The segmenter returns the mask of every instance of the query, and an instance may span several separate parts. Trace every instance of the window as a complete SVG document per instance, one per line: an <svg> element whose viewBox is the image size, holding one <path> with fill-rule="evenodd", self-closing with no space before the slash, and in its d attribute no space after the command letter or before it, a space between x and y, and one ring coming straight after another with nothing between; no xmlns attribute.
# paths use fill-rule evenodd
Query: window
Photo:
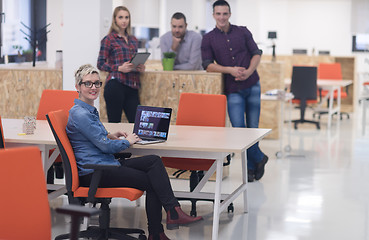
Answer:
<svg viewBox="0 0 369 240"><path fill-rule="evenodd" d="M33 48L30 42L35 36L34 32L37 32L37 39L40 39L37 45L38 52L37 56L39 60L46 60L46 35L47 29L39 30L46 26L46 0L0 0L0 3L2 7L2 12L4 13L1 26L1 44L2 42L1 57L8 54L9 58L9 62L13 62L18 55L22 55L23 59L21 60L32 61ZM38 31L30 31L34 29Z"/></svg>

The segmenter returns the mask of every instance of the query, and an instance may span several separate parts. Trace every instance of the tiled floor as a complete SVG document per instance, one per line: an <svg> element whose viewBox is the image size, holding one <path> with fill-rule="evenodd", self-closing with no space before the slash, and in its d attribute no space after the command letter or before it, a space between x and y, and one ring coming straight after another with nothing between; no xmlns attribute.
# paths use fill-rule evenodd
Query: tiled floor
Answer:
<svg viewBox="0 0 369 240"><path fill-rule="evenodd" d="M249 184L248 196L249 202L249 210L247 214L243 213L242 196L234 202L235 210L234 214L222 213L220 221L219 239L280 240L309 240L313 239L358 240L369 240L369 131L365 136L361 136L361 112L351 115L349 120L343 119L337 126L337 121L333 121L333 127L329 132L326 126L327 118L322 116L322 130L316 130L313 126L301 125L298 130L291 130L291 143L292 151L284 159L278 159L274 156L279 146L278 140L263 140L260 145L262 149L270 158L265 175L260 181ZM124 200L114 199L112 204L112 226L139 227L147 231L145 211L143 201L140 207L136 207L134 203ZM198 214L204 216L204 221L178 230L166 231L167 235L172 239L189 239L194 240L211 239L212 219L212 203L206 202L198 202ZM239 156L235 156L232 162L229 176L222 187L225 191L239 181L240 170ZM68 220L63 216L57 214L52 210L52 227L53 236L67 232ZM187 189L188 182L184 180L172 180L174 189ZM52 209L68 202L64 196L50 202ZM190 206L189 202L182 202L182 208L189 213ZM215 186L210 182L206 187L210 190ZM96 223L96 218L91 221Z"/></svg>

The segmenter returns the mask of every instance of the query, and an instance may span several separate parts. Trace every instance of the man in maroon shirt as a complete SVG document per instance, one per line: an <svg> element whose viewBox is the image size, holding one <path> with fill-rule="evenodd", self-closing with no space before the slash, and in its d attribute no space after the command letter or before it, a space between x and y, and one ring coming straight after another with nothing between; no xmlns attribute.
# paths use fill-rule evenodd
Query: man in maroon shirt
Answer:
<svg viewBox="0 0 369 240"><path fill-rule="evenodd" d="M231 15L230 6L227 1L219 0L213 3L213 16L216 22L216 27L211 31L203 36L201 48L203 65L204 69L209 72L219 72L224 73L224 93L227 97L228 111L231 123L233 127L239 127L258 128L260 112L260 87L259 76L256 69L261 59L262 52L253 39L250 31L245 27L230 24L229 19ZM269 158L259 149L258 142L247 150L248 180L250 182L261 179L264 174L264 168Z"/></svg>

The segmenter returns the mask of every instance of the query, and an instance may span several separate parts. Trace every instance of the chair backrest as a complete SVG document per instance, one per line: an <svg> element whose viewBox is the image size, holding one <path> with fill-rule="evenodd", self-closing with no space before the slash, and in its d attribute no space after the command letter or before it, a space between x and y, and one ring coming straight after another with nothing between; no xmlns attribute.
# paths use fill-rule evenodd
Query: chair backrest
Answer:
<svg viewBox="0 0 369 240"><path fill-rule="evenodd" d="M54 111L62 109L68 114L69 109L74 105L74 99L78 98L78 94L76 91L58 90L45 89L42 94L40 101L36 118L38 120L46 120L46 114L51 111Z"/></svg>
<svg viewBox="0 0 369 240"><path fill-rule="evenodd" d="M1 212L0 223L0 239L30 239L51 240L51 221L50 210L48 202L47 190L40 151L38 147L20 147L22 148L0 149L0 191L3 195L0 199Z"/></svg>
<svg viewBox="0 0 369 240"><path fill-rule="evenodd" d="M338 80L342 80L342 76L341 65L340 63L319 63L318 68L318 79L327 79L327 80L331 79Z"/></svg>
<svg viewBox="0 0 369 240"><path fill-rule="evenodd" d="M0 138L1 136L0 141L0 149L5 148L5 143L3 131L1 117L0 115Z"/></svg>
<svg viewBox="0 0 369 240"><path fill-rule="evenodd" d="M296 99L314 100L317 99L317 67L313 66L293 66L291 84L291 91Z"/></svg>
<svg viewBox="0 0 369 240"><path fill-rule="evenodd" d="M62 110L55 111L49 112L46 116L47 119L55 139L62 157L64 167L66 187L69 195L79 187L79 183L78 170L74 152L66 132L66 128L68 120L67 114Z"/></svg>
<svg viewBox="0 0 369 240"><path fill-rule="evenodd" d="M209 94L191 93L181 93L179 103L176 124L179 125L207 126L213 126L224 127L226 118L226 96L224 95Z"/></svg>

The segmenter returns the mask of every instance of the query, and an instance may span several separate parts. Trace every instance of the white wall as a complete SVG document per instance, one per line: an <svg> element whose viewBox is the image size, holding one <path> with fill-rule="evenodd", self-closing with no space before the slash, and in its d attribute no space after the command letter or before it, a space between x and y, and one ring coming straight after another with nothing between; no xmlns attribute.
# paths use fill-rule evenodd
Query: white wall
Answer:
<svg viewBox="0 0 369 240"><path fill-rule="evenodd" d="M269 5L268 11L261 12L260 37L260 41L266 41L267 31L276 30L278 34L277 45L277 54L291 54L293 48L305 48L310 54L314 48L316 54L318 50L329 50L332 55L351 55L351 2L347 0L312 0L308 1L284 0L279 0L275 1L269 0L265 0L263 4L265 7Z"/></svg>
<svg viewBox="0 0 369 240"><path fill-rule="evenodd" d="M60 9L63 9L63 1L47 0L47 18L46 22L52 24L47 28L51 30L48 34L47 49L47 55L46 57L49 67L54 67L56 58L56 50L63 50L63 11L60 11Z"/></svg>
<svg viewBox="0 0 369 240"><path fill-rule="evenodd" d="M74 72L80 65L88 63L96 66L98 54L102 37L106 35L110 24L106 24L104 20L106 18L110 19L112 14L112 1L106 0L64 0L63 11L63 74L63 89L74 90Z"/></svg>
<svg viewBox="0 0 369 240"><path fill-rule="evenodd" d="M231 23L246 26L251 30L256 41L266 54L271 54L271 41L267 39L267 31L277 31L278 37L276 41L276 53L280 55L292 54L292 48L302 48L307 49L310 55L314 48L316 53L320 50L329 50L332 55L351 55L351 37L353 33L360 32L369 33L369 0L233 0L229 0L232 11ZM108 29L103 24L110 25L111 17L111 9L116 5L125 5L130 9L132 16L132 26L139 26L160 27L160 35L170 30L170 16L177 11L181 11L186 15L189 29L193 30L197 25L199 29L211 29L216 25L212 17L211 0L110 0L106 1L100 0L82 0L76 1L68 0L58 1L48 0L48 22L52 23L48 41L48 54L47 58L50 66L55 65L55 50L62 49L70 54L73 61L68 63L64 57L64 65L77 64L74 61L84 62L89 58L92 64L96 64L94 57L98 55L99 43L98 39L105 35ZM102 17L100 12L106 12L110 12ZM89 26L100 26L97 28L86 27ZM82 39L76 39L80 34ZM67 24L69 29L65 30ZM62 14L60 9L64 9Z"/></svg>

